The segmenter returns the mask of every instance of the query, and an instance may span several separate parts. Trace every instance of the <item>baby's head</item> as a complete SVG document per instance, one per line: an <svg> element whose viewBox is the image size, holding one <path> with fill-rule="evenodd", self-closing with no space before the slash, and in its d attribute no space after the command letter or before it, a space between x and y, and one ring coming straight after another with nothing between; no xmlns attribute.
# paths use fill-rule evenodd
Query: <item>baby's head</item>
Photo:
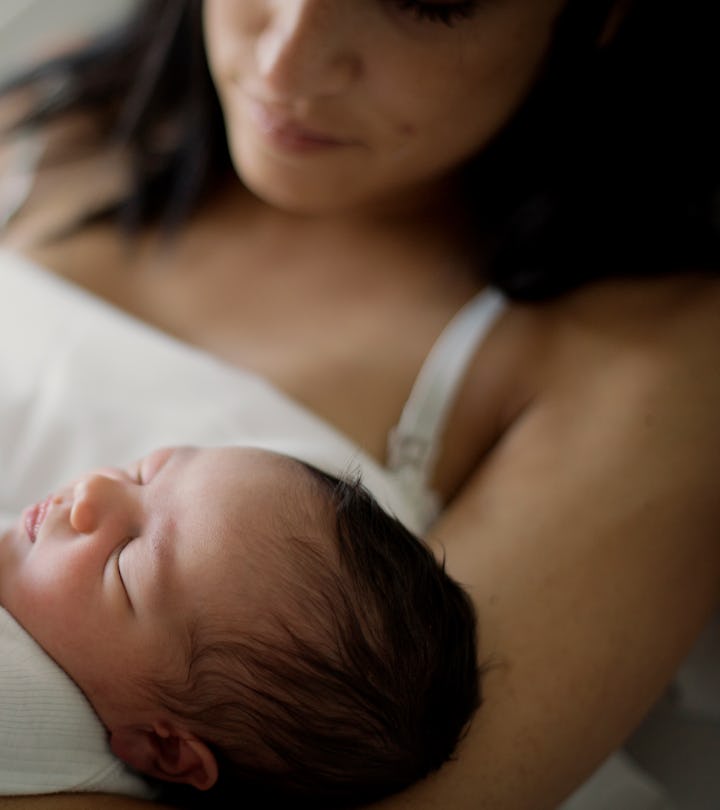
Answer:
<svg viewBox="0 0 720 810"><path fill-rule="evenodd" d="M244 797L312 799L314 806L358 804L399 789L432 771L448 758L478 701L474 614L465 593L450 580L428 550L354 482L341 482L288 457L250 448L180 449L159 450L130 468L99 470L27 511L0 548L0 601L77 682L110 732L112 750L136 769L163 780L231 793L241 783Z"/></svg>

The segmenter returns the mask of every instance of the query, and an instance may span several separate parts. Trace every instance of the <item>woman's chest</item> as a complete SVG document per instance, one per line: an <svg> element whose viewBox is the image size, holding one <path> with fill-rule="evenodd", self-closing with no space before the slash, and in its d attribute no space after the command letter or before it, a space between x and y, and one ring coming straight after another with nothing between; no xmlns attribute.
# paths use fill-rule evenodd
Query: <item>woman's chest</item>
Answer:
<svg viewBox="0 0 720 810"><path fill-rule="evenodd" d="M380 462L385 461L388 435L398 421L418 373L439 334L475 289L461 275L455 280L433 261L419 258L409 267L409 259L388 249L355 249L339 241L320 251L303 239L220 239L184 238L163 247L141 243L129 250L101 230L64 242L61 247L35 253L34 259L129 314L229 364L257 374L340 431ZM471 372L473 380L459 390L434 484L444 494L455 492L496 436L503 387L481 375L490 384L476 385L476 371ZM481 348L473 368L497 365L494 360L483 361Z"/></svg>

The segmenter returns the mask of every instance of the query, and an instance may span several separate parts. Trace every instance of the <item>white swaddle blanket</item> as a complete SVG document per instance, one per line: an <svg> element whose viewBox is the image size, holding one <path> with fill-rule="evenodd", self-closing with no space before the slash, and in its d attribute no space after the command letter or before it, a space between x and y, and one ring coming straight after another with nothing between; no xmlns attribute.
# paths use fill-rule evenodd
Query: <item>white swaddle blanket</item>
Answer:
<svg viewBox="0 0 720 810"><path fill-rule="evenodd" d="M23 795L64 791L94 791L113 792L141 798L151 798L158 793L147 781L130 771L110 751L105 730L81 691L4 609L0 606L0 795ZM0 514L0 536L9 523Z"/></svg>

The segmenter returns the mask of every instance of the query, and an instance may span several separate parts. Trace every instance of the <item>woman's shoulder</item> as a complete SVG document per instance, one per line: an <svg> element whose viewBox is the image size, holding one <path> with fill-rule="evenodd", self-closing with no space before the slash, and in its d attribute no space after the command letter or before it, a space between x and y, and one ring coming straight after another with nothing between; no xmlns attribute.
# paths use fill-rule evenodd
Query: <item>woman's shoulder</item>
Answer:
<svg viewBox="0 0 720 810"><path fill-rule="evenodd" d="M671 433L674 429L689 436L689 426L705 437L697 447L697 467L720 474L720 465L712 459L720 458L720 431L717 424L717 413L720 408L720 376L717 372L717 347L720 343L720 275L690 273L664 278L608 281L585 288L540 308L531 316L534 358L524 369L528 383L526 402L564 415L590 434L597 434L600 426L614 420L618 431L629 431L628 441L635 441L643 420L656 419ZM569 427L557 425L560 433Z"/></svg>
<svg viewBox="0 0 720 810"><path fill-rule="evenodd" d="M686 320L693 320L704 313L708 315L717 310L717 303L720 298L720 271L688 271L654 277L618 278L587 285L556 300L548 308L557 324L580 318L590 323L629 330L639 335L662 323L667 326L679 325Z"/></svg>
<svg viewBox="0 0 720 810"><path fill-rule="evenodd" d="M662 278L603 281L543 303L512 303L484 348L473 361L459 415L448 431L448 444L462 444L463 435L473 435L477 421L493 428L479 461L476 453L464 482L480 481L484 486L502 449L512 448L520 464L538 452L547 456L548 470L560 463L583 468L584 445L593 448L596 460L622 464L629 450L649 466L660 462L685 466L692 488L715 499L716 481L720 473L720 428L716 417L720 406L720 376L717 372L717 347L720 343L720 278L707 274L691 273ZM680 454L677 437L684 437L684 450ZM643 445L652 440L652 453Z"/></svg>
<svg viewBox="0 0 720 810"><path fill-rule="evenodd" d="M590 373L612 374L623 368L643 366L648 369L695 368L715 362L717 342L720 338L720 274L694 272L658 278L612 280L588 286L540 307L532 314L533 336L544 365L552 379L573 374L579 379ZM718 385L720 374L710 380L696 380L697 384Z"/></svg>
<svg viewBox="0 0 720 810"><path fill-rule="evenodd" d="M500 398L506 418L506 428L524 412L528 403L541 399L560 387L583 385L591 378L629 376L624 383L632 387L632 374L645 367L648 380L654 368L664 376L670 368L689 370L716 364L716 347L720 338L720 274L691 272L664 277L608 280L585 286L557 298L542 302L511 302L493 334L486 353L476 358L470 375L483 381L483 390L487 391L487 366L491 365L495 377L504 379ZM715 386L720 397L720 375L714 374L711 379L697 379L693 384Z"/></svg>
<svg viewBox="0 0 720 810"><path fill-rule="evenodd" d="M445 440L446 456L461 456L463 481L484 468L489 453L535 409L573 410L575 422L586 420L589 431L624 399L626 409L641 411L650 400L663 399L665 410L686 413L693 398L708 428L714 409L720 408L720 376L716 372L716 347L720 341L720 275L680 274L670 277L602 281L545 302L511 301L486 341L474 357ZM597 388L614 394L607 397L588 396ZM445 458L439 468L439 482L449 461Z"/></svg>

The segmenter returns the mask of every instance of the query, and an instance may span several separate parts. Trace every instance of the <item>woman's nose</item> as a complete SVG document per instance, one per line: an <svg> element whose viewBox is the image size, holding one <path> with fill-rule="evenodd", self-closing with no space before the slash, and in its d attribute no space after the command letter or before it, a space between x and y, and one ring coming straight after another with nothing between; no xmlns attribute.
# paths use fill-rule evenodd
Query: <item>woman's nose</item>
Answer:
<svg viewBox="0 0 720 810"><path fill-rule="evenodd" d="M266 23L258 35L256 46L256 57L259 76L274 101L286 101L336 95L345 90L359 74L361 69L361 56L356 46L355 35L356 25L352 25L352 9L337 0L282 0L267 14Z"/></svg>
<svg viewBox="0 0 720 810"><path fill-rule="evenodd" d="M70 513L70 522L73 529L79 533L88 534L97 530L103 523L120 515L127 508L124 482L109 474L98 472L83 477L75 485L73 491L73 503Z"/></svg>

